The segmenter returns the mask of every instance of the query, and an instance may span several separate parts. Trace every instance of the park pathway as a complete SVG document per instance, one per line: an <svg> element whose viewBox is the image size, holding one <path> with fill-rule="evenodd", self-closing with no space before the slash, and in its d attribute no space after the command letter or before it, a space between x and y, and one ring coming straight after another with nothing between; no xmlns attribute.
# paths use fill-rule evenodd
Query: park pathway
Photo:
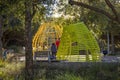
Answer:
<svg viewBox="0 0 120 80"><path fill-rule="evenodd" d="M120 56L103 56L102 58L102 62L120 62Z"/></svg>
<svg viewBox="0 0 120 80"><path fill-rule="evenodd" d="M103 56L101 59L102 62L120 62L120 56ZM37 57L37 60L47 60L47 56L46 58L44 57L45 58ZM20 61L25 61L25 56L21 56L23 57L20 57Z"/></svg>

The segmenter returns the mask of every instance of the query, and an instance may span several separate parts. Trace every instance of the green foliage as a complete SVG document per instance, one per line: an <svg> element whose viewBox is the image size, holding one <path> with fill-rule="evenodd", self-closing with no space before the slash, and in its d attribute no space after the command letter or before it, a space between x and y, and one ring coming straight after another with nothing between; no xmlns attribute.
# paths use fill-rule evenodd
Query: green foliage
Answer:
<svg viewBox="0 0 120 80"><path fill-rule="evenodd" d="M93 79L98 80L109 80L107 79L112 80L119 80L119 73L117 67L118 69L119 65L115 63L100 63L96 65L94 64L93 64L89 67L87 69L85 68L86 69L85 72L83 70L85 69L81 70L83 69L80 69L79 73L84 72L84 75L83 76L88 78L88 80L95 80Z"/></svg>
<svg viewBox="0 0 120 80"><path fill-rule="evenodd" d="M40 80L38 79L47 80L118 80L120 79L119 74L120 76L119 70L120 72L120 64L118 63L84 63L86 64L80 63L51 63L52 64L45 63L42 63L34 65L34 80ZM25 74L25 69L23 69L24 67L24 63L4 63L4 67L0 67L1 68L0 71L0 77L4 79L5 80L24 80Z"/></svg>
<svg viewBox="0 0 120 80"><path fill-rule="evenodd" d="M1 65L0 68L1 68L0 71L0 78L4 79L5 80L15 80L16 77L21 74L22 71L24 66L23 63L13 63L15 62L11 63L3 62L4 64L2 65L5 65L1 67Z"/></svg>
<svg viewBox="0 0 120 80"><path fill-rule="evenodd" d="M39 75L38 73L36 77L40 76L39 77L39 79L48 80L118 80L120 79L119 74L119 70L120 66L119 63L87 63L83 64L83 63L59 63L61 64L57 63L53 63L48 65L44 63L43 64L37 65L37 67L36 71L39 72L41 72L41 74L39 73ZM44 79L42 78L44 75Z"/></svg>
<svg viewBox="0 0 120 80"><path fill-rule="evenodd" d="M20 47L19 47L15 45L12 45L7 48L10 49L14 50L15 54L16 53L20 52Z"/></svg>
<svg viewBox="0 0 120 80"><path fill-rule="evenodd" d="M21 47L21 44L19 44L19 41L22 42L23 43L22 46L24 43L24 35L23 37L25 28L24 24L25 22L25 15L24 17L25 11L25 7L24 2L26 1L22 0L6 0L4 1L0 1L0 13L3 17L3 39L2 37L3 43L3 48L5 45L5 48L7 44L8 46L7 42L8 43L10 39L11 42L11 38L13 40L17 40L18 42L15 43L18 43ZM32 30L34 34L38 28L40 24L42 19L44 19L45 14L45 10L46 10L43 4L42 3L43 1L39 3L39 1L36 1L32 4L34 4L35 12L34 16L32 20L33 24L32 22ZM9 30L10 32L10 33L8 32ZM13 33L12 35L10 34ZM31 12L33 12L32 10Z"/></svg>
<svg viewBox="0 0 120 80"><path fill-rule="evenodd" d="M3 64L5 64L1 59L0 62L0 67L4 67L5 65Z"/></svg>
<svg viewBox="0 0 120 80"><path fill-rule="evenodd" d="M12 27L17 27L22 26L20 19L16 17L12 16L10 16L9 20L8 25ZM19 29L19 28L18 27L18 29Z"/></svg>

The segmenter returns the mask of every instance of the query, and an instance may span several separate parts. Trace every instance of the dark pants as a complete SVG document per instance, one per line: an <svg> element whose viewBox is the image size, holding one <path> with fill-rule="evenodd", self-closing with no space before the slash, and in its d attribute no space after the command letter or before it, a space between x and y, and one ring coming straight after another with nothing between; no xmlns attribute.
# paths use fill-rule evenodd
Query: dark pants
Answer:
<svg viewBox="0 0 120 80"><path fill-rule="evenodd" d="M52 58L55 59L56 59L56 52L52 52Z"/></svg>

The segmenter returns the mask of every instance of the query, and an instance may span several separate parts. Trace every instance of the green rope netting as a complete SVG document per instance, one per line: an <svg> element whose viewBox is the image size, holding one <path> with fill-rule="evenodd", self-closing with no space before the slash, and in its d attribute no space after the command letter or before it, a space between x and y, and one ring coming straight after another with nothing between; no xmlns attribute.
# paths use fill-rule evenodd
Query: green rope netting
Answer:
<svg viewBox="0 0 120 80"><path fill-rule="evenodd" d="M75 23L77 24L72 24L64 26L63 29L63 33L61 38L60 45L58 49L57 55L57 59L60 60L76 61L81 61L83 56L85 56L84 62L85 61L96 61L100 60L100 49L96 40L92 34L88 29L83 23Z"/></svg>

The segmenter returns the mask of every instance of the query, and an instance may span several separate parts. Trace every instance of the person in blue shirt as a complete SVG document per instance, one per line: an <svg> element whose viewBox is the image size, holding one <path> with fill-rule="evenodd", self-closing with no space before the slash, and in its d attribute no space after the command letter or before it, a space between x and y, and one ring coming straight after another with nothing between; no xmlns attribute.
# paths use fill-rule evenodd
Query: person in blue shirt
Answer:
<svg viewBox="0 0 120 80"><path fill-rule="evenodd" d="M56 43L52 43L51 50L52 54L52 58L55 59L56 59L57 48L55 44Z"/></svg>

